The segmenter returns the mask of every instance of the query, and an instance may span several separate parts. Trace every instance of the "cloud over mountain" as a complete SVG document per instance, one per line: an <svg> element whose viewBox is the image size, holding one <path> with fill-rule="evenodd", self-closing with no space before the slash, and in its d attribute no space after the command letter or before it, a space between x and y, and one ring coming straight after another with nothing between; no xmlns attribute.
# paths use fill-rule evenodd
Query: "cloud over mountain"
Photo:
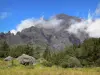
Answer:
<svg viewBox="0 0 100 75"><path fill-rule="evenodd" d="M89 33L87 34L91 37L96 37L96 38L100 37L100 16L99 18L100 14L100 4L99 4L95 11L93 11L95 12L91 14L90 12L88 15L88 19L86 20L84 20L80 22L72 24L67 30L68 31L71 33L78 34L80 32L84 32Z"/></svg>
<svg viewBox="0 0 100 75"><path fill-rule="evenodd" d="M22 21L21 22L21 23L17 25L16 29L11 30L11 34L12 33L16 34L19 30L21 32L23 29L28 28L32 26L41 27L48 29L54 28L58 26L59 26L62 21L63 20L58 20L57 18L53 18L55 17L48 19L50 20L44 20L44 18L42 17L39 19L30 18Z"/></svg>

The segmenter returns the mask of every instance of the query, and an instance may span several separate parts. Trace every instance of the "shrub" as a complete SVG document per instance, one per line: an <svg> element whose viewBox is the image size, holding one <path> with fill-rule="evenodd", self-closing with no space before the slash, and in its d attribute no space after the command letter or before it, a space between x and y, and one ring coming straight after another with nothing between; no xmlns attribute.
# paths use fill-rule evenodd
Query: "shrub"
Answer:
<svg viewBox="0 0 100 75"><path fill-rule="evenodd" d="M67 68L68 67L68 63L64 61L65 62L63 62L59 65L63 68Z"/></svg>
<svg viewBox="0 0 100 75"><path fill-rule="evenodd" d="M67 68L68 66L68 60L70 57L71 56L67 55L60 61L60 66L64 68Z"/></svg>
<svg viewBox="0 0 100 75"><path fill-rule="evenodd" d="M100 66L100 58L96 60L96 65L99 66Z"/></svg>
<svg viewBox="0 0 100 75"><path fill-rule="evenodd" d="M81 67L81 64L79 60L75 57L70 57L68 60L68 64L67 62L68 67Z"/></svg>
<svg viewBox="0 0 100 75"><path fill-rule="evenodd" d="M87 60L83 59L81 62L82 66L88 67L89 66L89 62Z"/></svg>
<svg viewBox="0 0 100 75"><path fill-rule="evenodd" d="M52 65L52 63L45 60L41 63L41 64L47 67L51 67Z"/></svg>

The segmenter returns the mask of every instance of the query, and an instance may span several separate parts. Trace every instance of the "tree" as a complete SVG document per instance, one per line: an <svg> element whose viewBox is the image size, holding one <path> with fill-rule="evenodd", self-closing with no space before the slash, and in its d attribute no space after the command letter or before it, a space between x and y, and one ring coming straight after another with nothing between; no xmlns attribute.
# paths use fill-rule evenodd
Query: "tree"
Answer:
<svg viewBox="0 0 100 75"><path fill-rule="evenodd" d="M51 53L49 47L47 46L43 54L43 58L47 60L48 61L50 61L51 57Z"/></svg>
<svg viewBox="0 0 100 75"><path fill-rule="evenodd" d="M23 54L27 54L28 55L33 56L33 54L34 48L30 45L26 44L28 45L19 45L11 46L10 49L9 55L15 57L17 57Z"/></svg>
<svg viewBox="0 0 100 75"><path fill-rule="evenodd" d="M96 64L96 59L97 61L100 57L100 38L90 38L86 40L81 44L81 49L80 47L81 51L81 56L79 57L82 62L81 62L83 65L85 60L85 64L87 64L89 66L91 66ZM86 66L86 65L85 65L85 66Z"/></svg>
<svg viewBox="0 0 100 75"><path fill-rule="evenodd" d="M33 56L33 52L34 50L32 46L27 44L28 45L25 45L24 49L24 53L28 55Z"/></svg>
<svg viewBox="0 0 100 75"><path fill-rule="evenodd" d="M9 49L10 51L9 46L5 40L1 40L0 47L0 57L7 57L9 53Z"/></svg>

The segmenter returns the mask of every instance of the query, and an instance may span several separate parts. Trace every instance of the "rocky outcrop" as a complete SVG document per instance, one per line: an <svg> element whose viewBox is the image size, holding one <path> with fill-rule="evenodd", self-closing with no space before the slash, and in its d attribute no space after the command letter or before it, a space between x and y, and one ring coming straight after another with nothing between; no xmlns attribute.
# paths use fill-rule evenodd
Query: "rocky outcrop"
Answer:
<svg viewBox="0 0 100 75"><path fill-rule="evenodd" d="M25 65L31 65L36 63L36 61L34 57L24 54L23 54L16 59L18 60L20 64Z"/></svg>
<svg viewBox="0 0 100 75"><path fill-rule="evenodd" d="M62 22L59 27L50 29L43 28L36 26L37 27L33 26L25 29L20 32L19 32L15 35L11 34L10 32L5 34L6 33L1 33L0 35L0 39L5 39L8 43L9 45L20 44L32 44L44 46L48 45L52 48L54 49L61 50L66 46L75 44L79 44L85 40L88 36L86 33L82 32L81 32L82 34L80 36L72 34L65 30L71 25L71 21L81 22L79 21L81 21L81 19L76 17L65 15L67 14L59 14L55 16L57 19L61 19L62 21Z"/></svg>
<svg viewBox="0 0 100 75"><path fill-rule="evenodd" d="M13 57L9 56L4 59L5 61L9 61L13 60Z"/></svg>

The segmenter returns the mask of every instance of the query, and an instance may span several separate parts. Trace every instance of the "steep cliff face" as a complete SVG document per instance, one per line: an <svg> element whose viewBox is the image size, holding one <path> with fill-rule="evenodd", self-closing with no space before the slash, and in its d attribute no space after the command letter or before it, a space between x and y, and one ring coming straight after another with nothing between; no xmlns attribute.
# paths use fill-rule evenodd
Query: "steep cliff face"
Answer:
<svg viewBox="0 0 100 75"><path fill-rule="evenodd" d="M25 29L20 32L16 32L18 33L15 35L11 34L10 32L5 34L4 33L0 33L0 39L5 39L10 45L19 44L27 44L27 43L39 45L44 45L42 46L48 45L52 48L57 49L62 49L67 45L79 44L80 43L85 39L88 37L86 33L82 33L82 36L78 36L78 38L76 35L72 34L65 30L71 25L71 21L81 22L80 21L82 20L76 17L70 16L64 14L60 14L55 16L58 20L59 19L63 20L59 27L55 28L48 29L36 26L31 26L33 27L27 28Z"/></svg>

